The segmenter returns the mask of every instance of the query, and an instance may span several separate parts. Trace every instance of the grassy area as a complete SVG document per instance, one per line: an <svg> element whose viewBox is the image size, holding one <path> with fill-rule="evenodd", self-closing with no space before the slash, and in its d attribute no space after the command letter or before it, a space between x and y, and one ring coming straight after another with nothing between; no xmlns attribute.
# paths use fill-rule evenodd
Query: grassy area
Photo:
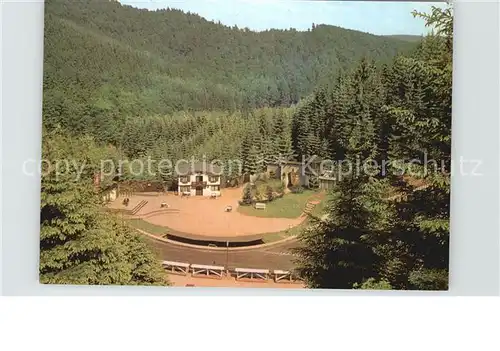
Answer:
<svg viewBox="0 0 500 351"><path fill-rule="evenodd" d="M266 209L262 210L258 210L251 206L239 206L238 211L243 214L256 217L275 218L298 218L302 213L308 200L316 192L309 190L305 190L303 193L295 194L290 193L280 198L266 204Z"/></svg>
<svg viewBox="0 0 500 351"><path fill-rule="evenodd" d="M283 191L283 186L282 182L278 179L269 179L267 180L259 180L255 183L256 187L257 188L259 193L265 195L267 191L267 188L270 187L274 190L273 191L282 193Z"/></svg>
<svg viewBox="0 0 500 351"><path fill-rule="evenodd" d="M279 232L272 233L268 233L264 234L262 239L264 243L271 243L277 241L282 240L289 237L298 235L308 224L309 223L306 219L303 223L295 227Z"/></svg>
<svg viewBox="0 0 500 351"><path fill-rule="evenodd" d="M309 225L309 221L307 218L304 222L297 226L280 232L268 233L264 234L263 239L264 243L269 243L285 239L285 238L298 235ZM318 217L321 217L329 199L324 199L318 204L315 207L311 212L311 215Z"/></svg>
<svg viewBox="0 0 500 351"><path fill-rule="evenodd" d="M146 232L160 237L164 235L169 231L168 227L159 226L148 222L141 219L131 219L126 221L133 227L137 229L140 229Z"/></svg>
<svg viewBox="0 0 500 351"><path fill-rule="evenodd" d="M321 202L317 204L311 212L311 215L319 217L322 215L327 206L329 201L329 198L330 197L326 196L322 198Z"/></svg>
<svg viewBox="0 0 500 351"><path fill-rule="evenodd" d="M281 240L291 236L297 235L309 225L309 221L306 219L303 223L295 227L279 232L267 233L263 234L263 243L269 243ZM126 221L135 228L143 230L151 234L161 237L169 231L169 228L152 224L141 219L130 219ZM302 210L307 201L315 192L307 191L301 194L287 194L284 198L274 201L285 200L289 196L289 201L294 200L298 202L299 198L303 205ZM322 213L327 203L327 199L323 199L320 203L316 205L311 214L315 216L320 216ZM269 207L265 210L259 210L259 214L269 209Z"/></svg>

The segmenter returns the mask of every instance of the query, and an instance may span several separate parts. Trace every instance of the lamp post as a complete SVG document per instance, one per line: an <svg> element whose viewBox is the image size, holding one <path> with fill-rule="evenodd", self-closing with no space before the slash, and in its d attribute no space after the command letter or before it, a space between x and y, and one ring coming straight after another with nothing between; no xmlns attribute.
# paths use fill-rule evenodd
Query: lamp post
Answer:
<svg viewBox="0 0 500 351"><path fill-rule="evenodd" d="M229 241L226 241L226 268L227 276L229 276L228 258L229 252Z"/></svg>

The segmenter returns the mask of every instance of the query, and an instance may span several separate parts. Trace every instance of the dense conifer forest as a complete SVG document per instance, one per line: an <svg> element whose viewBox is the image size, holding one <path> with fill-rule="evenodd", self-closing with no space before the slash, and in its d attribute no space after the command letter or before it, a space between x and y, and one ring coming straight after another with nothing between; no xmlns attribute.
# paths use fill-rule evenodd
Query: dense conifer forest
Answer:
<svg viewBox="0 0 500 351"><path fill-rule="evenodd" d="M43 159L75 158L91 166L78 182L71 181L75 171L70 169L60 180L49 175L42 177L41 242L41 281L83 284L167 284L149 248L127 226L99 211L101 199L92 188L92 179L101 159L179 159L189 157L225 160L242 159L244 173L256 174L279 156L291 159L315 155L335 160L362 160L389 161L386 177L379 173L346 176L336 184L327 207L328 219L318 220L300 235L302 246L298 251L297 269L308 286L324 288L446 289L448 280L449 202L449 174L425 171L413 163L411 180L420 179L426 187L412 192L413 182L394 173L413 159L432 158L449 169L451 146L452 9L435 9L429 14L415 14L415 18L435 27L434 33L424 38L406 37L383 37L325 25L312 25L310 31L284 30L253 31L210 22L197 15L170 9L155 11L140 10L113 2L94 0L76 1L46 0L43 120L44 124ZM160 174L138 176L164 182L167 187L175 182L171 175ZM405 194L399 202L389 200L388 194ZM121 179L138 177L123 173Z"/></svg>

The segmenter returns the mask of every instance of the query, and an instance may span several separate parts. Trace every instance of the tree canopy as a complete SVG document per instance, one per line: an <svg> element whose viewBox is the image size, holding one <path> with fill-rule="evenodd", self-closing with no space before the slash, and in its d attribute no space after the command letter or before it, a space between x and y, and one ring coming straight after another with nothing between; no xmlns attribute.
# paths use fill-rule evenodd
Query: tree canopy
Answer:
<svg viewBox="0 0 500 351"><path fill-rule="evenodd" d="M342 176L336 181L323 219L316 219L301 235L296 269L308 286L317 288L446 289L448 285L449 235L449 173L451 158L451 111L453 15L451 9L433 8L430 14L413 13L435 31L424 38L383 37L327 25L315 25L309 31L285 30L252 31L210 22L199 16L172 9L149 11L100 0L70 1L46 0L43 117L43 158L49 160L71 160L84 169L67 166L61 173L47 172L42 178L40 280L49 283L94 284L166 284L164 273L154 252L126 225L102 209L102 196L92 182L102 159L168 159L173 162L187 158L228 161L240 159L243 172L250 176L262 172L267 165L281 160L315 156L352 163L374 161L373 172L346 172L341 163ZM125 170L110 169L112 175L103 180L103 186L128 179L157 180L168 187L176 184L170 168L157 169L158 173L135 175ZM309 173L311 189L319 187L319 177ZM238 175L234 169L224 169L224 175L230 178ZM248 201L251 189L247 186L244 199Z"/></svg>
<svg viewBox="0 0 500 351"><path fill-rule="evenodd" d="M293 118L296 147L301 154L321 152L318 146L326 142L328 156L350 161L377 161L378 168L374 174L350 172L337 181L327 212L327 219L319 220L301 235L302 247L298 249L298 271L310 287L323 288L376 288L442 290L448 288L451 131L452 50L451 45L452 13L450 9L433 8L431 14L414 13L435 27L435 32L424 39L412 55L398 55L391 64L378 69L364 60L348 74L340 78L327 100L321 90L296 110ZM389 161L385 169L380 168L384 160Z"/></svg>

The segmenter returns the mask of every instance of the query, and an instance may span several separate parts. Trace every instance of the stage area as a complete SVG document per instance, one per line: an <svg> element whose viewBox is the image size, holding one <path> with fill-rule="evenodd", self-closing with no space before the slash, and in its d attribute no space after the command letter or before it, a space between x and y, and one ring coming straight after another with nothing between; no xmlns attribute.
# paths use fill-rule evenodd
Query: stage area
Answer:
<svg viewBox="0 0 500 351"><path fill-rule="evenodd" d="M142 201L148 201L134 216L156 225L168 227L174 231L198 236L235 238L267 233L281 232L301 224L307 217L303 215L293 219L285 218L265 218L245 215L237 211L238 203L242 196L242 188L230 188L221 190L221 197L214 199L201 196L181 197L172 193L155 196L137 195L131 196L129 204L126 208L131 209ZM115 201L108 206L116 209L124 209L123 198L120 197ZM233 207L231 213L224 210L229 206ZM162 211L163 203L166 210Z"/></svg>

